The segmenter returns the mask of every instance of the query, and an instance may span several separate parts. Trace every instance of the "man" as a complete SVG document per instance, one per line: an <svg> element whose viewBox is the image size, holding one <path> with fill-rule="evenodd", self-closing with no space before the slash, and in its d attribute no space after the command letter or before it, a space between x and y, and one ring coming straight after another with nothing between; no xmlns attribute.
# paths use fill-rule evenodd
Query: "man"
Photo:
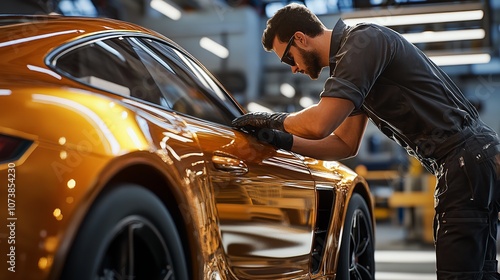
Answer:
<svg viewBox="0 0 500 280"><path fill-rule="evenodd" d="M446 74L426 57L423 53L397 33L385 27L372 24L359 24L349 28L340 19L333 29L328 29L304 5L290 4L279 10L267 23L262 40L264 48L268 51L274 51L281 61L289 65L293 73L303 73L317 80L322 68L330 66L330 77L326 80L319 103L294 113L249 113L234 120L232 125L254 132L260 140L297 153L321 159L336 160L356 156L368 118L386 135L402 146L431 172L437 176L438 181L435 194L435 216L434 231L438 279L500 279L497 269L496 252L496 240L499 205L500 142L497 134L480 120L477 112Z"/></svg>

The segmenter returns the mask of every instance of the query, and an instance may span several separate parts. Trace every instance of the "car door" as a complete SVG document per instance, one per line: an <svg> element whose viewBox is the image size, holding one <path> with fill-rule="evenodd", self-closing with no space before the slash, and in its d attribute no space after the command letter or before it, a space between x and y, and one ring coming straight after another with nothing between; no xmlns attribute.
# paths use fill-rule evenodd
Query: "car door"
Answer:
<svg viewBox="0 0 500 280"><path fill-rule="evenodd" d="M302 162L293 155L283 150L276 150L270 146L258 142L251 136L224 126L193 120L187 125L195 131L205 157L210 181L213 187L224 249L234 273L241 279L259 279L259 275L303 275L308 273L312 238L315 201L314 186L310 174Z"/></svg>
<svg viewBox="0 0 500 280"><path fill-rule="evenodd" d="M314 183L306 165L292 153L282 150L276 150L272 146L258 142L254 137L231 127L229 122L241 112L232 100L204 69L188 56L172 47L154 40L145 40L144 43L155 51L168 71L175 72L178 79L170 79L167 85L159 87L165 91L163 103L179 113L185 121L187 129L195 135L203 152L217 210L221 233L221 240L233 273L240 279L256 279L279 275L293 278L308 274L314 222L316 201Z"/></svg>

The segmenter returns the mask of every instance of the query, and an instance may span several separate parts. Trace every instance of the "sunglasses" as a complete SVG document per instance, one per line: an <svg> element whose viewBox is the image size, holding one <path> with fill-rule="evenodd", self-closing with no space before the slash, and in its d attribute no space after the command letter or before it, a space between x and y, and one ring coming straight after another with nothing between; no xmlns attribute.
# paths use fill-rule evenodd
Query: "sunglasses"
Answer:
<svg viewBox="0 0 500 280"><path fill-rule="evenodd" d="M286 47L282 57L281 58L281 62L284 63L285 63L291 66L295 66L296 65L294 59L289 56L288 55L289 52L294 40L294 37L293 34L289 41Z"/></svg>

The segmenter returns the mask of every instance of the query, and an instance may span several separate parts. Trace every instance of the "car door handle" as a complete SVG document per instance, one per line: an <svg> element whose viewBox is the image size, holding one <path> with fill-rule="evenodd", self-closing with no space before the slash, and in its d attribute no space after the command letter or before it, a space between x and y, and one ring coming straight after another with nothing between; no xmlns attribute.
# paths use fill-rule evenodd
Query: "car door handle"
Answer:
<svg viewBox="0 0 500 280"><path fill-rule="evenodd" d="M226 155L213 155L212 157L212 161L216 169L238 175L240 175L244 174L248 172L248 168L246 164L242 161L236 158Z"/></svg>

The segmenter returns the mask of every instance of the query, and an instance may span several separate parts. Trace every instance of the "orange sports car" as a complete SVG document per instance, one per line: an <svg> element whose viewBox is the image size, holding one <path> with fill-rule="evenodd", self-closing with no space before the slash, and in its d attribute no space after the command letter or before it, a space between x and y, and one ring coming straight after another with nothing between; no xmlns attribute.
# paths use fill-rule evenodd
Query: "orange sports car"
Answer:
<svg viewBox="0 0 500 280"><path fill-rule="evenodd" d="M231 121L244 111L217 80L196 59L163 35L130 23L107 19L54 16L0 16L0 202L0 279L19 280L67 279L71 280L124 279L154 280L163 279L374 279L374 228L372 200L366 181L340 163L317 160L282 150L258 141L254 136L231 127Z"/></svg>

